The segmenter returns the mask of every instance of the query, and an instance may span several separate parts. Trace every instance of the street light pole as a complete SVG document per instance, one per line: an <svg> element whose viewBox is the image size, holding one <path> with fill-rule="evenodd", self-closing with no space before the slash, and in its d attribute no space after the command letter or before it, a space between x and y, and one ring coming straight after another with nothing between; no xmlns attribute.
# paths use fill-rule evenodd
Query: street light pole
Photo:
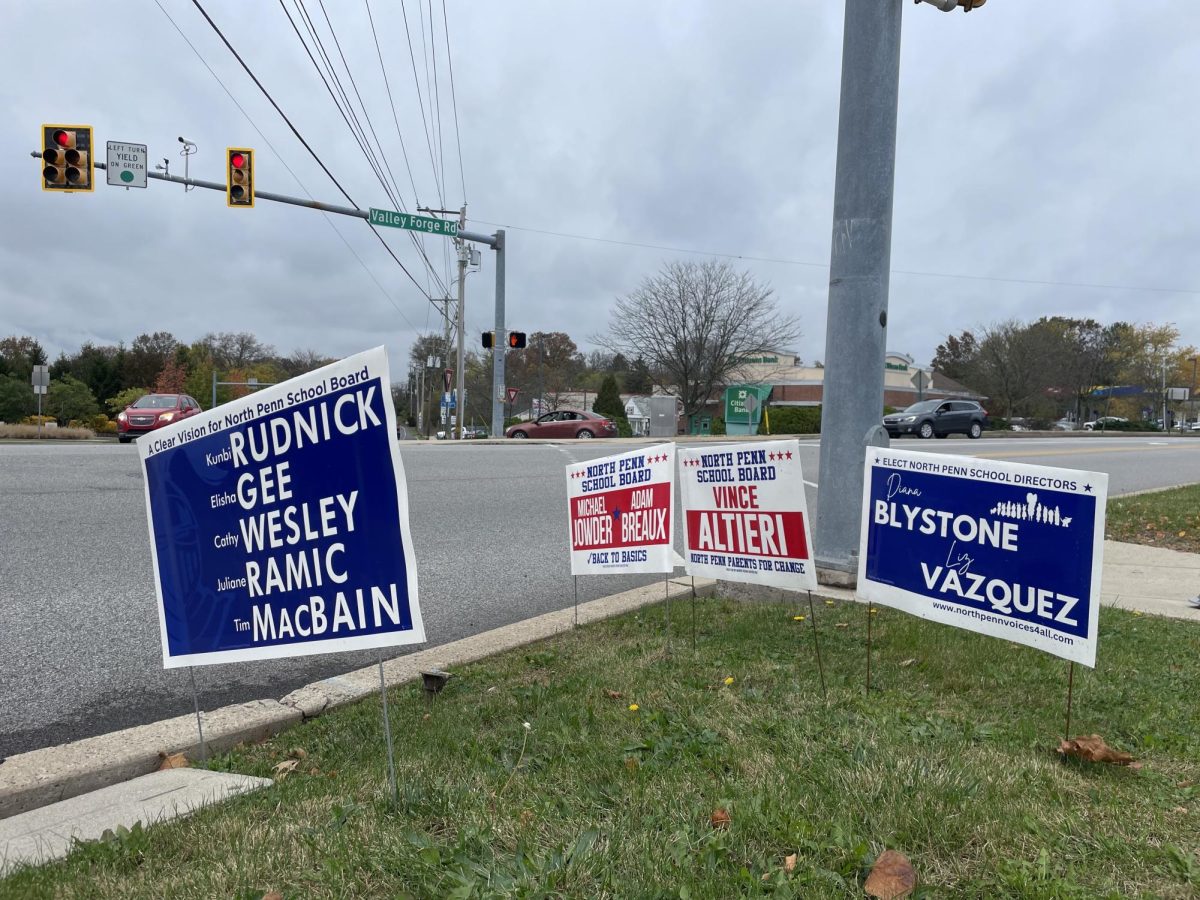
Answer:
<svg viewBox="0 0 1200 900"><path fill-rule="evenodd" d="M846 0L828 307L820 455L821 499L817 510L816 561L819 568L848 574L856 572L865 448L869 436L880 439L883 402L902 11L903 0Z"/></svg>

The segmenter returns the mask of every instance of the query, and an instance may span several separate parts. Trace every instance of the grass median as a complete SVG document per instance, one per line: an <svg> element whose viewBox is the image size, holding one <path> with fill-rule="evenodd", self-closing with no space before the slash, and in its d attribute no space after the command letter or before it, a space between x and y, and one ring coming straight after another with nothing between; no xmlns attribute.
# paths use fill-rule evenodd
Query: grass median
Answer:
<svg viewBox="0 0 1200 900"><path fill-rule="evenodd" d="M390 801L379 702L364 702L316 719L270 741L238 749L212 762L214 768L263 776L293 770L272 788L168 824L81 846L69 859L0 881L3 897L261 897L276 890L284 897L857 897L872 860L887 847L909 855L922 885L918 897L1193 897L1200 888L1200 630L1188 623L1108 609L1101 614L1098 670L1076 669L1072 734L1096 733L1137 758L1141 768L1065 761L1054 751L1063 732L1067 663L1041 652L919 620L882 607L873 618L872 692L864 695L867 608L816 601L829 700L821 699L807 607L711 601L697 603L697 651L691 651L689 605L674 603L674 658L665 658L662 607L607 621L458 670L442 694L429 703L416 684L394 689L389 703L398 756L399 803Z"/></svg>
<svg viewBox="0 0 1200 900"><path fill-rule="evenodd" d="M1110 498L1107 505L1106 528L1108 539L1166 548L1200 554L1200 484L1126 497L1119 496Z"/></svg>

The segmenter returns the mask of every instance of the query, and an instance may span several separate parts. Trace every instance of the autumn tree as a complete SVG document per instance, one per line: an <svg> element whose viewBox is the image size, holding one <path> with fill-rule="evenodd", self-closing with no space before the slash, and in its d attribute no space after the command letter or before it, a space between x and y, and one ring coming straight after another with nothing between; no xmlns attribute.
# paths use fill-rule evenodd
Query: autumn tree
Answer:
<svg viewBox="0 0 1200 900"><path fill-rule="evenodd" d="M188 374L185 368L174 359L169 359L160 371L154 385L154 393L172 394L187 393L185 384Z"/></svg>
<svg viewBox="0 0 1200 900"><path fill-rule="evenodd" d="M616 301L608 335L597 340L605 349L631 357L642 357L681 398L685 415L692 415L708 403L735 374L746 357L765 348L788 346L801 335L797 319L778 310L771 287L759 284L746 272L735 270L727 261L668 262L658 274L646 278L637 289Z"/></svg>

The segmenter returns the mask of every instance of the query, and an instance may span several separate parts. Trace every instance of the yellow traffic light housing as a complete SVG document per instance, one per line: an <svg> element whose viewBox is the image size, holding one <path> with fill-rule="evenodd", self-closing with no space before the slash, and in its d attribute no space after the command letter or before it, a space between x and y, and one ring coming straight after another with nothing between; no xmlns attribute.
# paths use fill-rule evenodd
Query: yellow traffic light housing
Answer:
<svg viewBox="0 0 1200 900"><path fill-rule="evenodd" d="M227 207L254 207L254 197L253 150L245 148L227 148Z"/></svg>
<svg viewBox="0 0 1200 900"><path fill-rule="evenodd" d="M80 125L43 125L43 152L42 189L48 191L77 192L93 192L94 184L93 131L92 126Z"/></svg>

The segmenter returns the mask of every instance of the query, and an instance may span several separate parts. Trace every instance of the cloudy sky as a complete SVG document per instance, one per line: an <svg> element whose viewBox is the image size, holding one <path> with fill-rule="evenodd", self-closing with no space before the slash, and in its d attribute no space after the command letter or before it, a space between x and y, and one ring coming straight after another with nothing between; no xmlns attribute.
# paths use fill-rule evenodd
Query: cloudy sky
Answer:
<svg viewBox="0 0 1200 900"><path fill-rule="evenodd" d="M612 302L669 259L724 253L774 288L782 306L802 318L804 334L795 347L806 361L826 357L825 327L843 10L840 2L445 2L449 54L441 0L369 0L396 112L395 120L363 0L327 0L325 7L405 205L458 207L465 199L472 230L509 229L508 327L567 331L585 348L607 327ZM384 235L421 287L407 278L363 222L263 201L252 210L228 210L220 193L154 182L144 191L98 185L93 195L56 196L39 190L40 123L92 123L97 139L139 142L182 174L179 135L197 143L192 176L222 182L225 146L256 147L258 188L345 202L189 0L124 0L108 5L62 0L48 29L45 3L7 3L0 38L0 334L35 334L54 355L88 341L111 343L160 329L188 342L209 331L249 330L284 353L301 347L341 356L383 342L402 370L412 337L439 322L425 294L441 290L403 231ZM1177 324L1184 343L1200 344L1200 5L1170 0L1098 3L1081 0L995 0L968 16L905 3L888 346L927 361L945 334L1000 319L1054 314ZM308 34L293 0L200 0L269 92L359 206L389 207L389 201L283 12ZM494 262L485 249L482 271L467 278L469 339L492 322ZM355 95L318 1L304 4L356 107ZM428 237L425 250L441 280L450 282L446 240Z"/></svg>

